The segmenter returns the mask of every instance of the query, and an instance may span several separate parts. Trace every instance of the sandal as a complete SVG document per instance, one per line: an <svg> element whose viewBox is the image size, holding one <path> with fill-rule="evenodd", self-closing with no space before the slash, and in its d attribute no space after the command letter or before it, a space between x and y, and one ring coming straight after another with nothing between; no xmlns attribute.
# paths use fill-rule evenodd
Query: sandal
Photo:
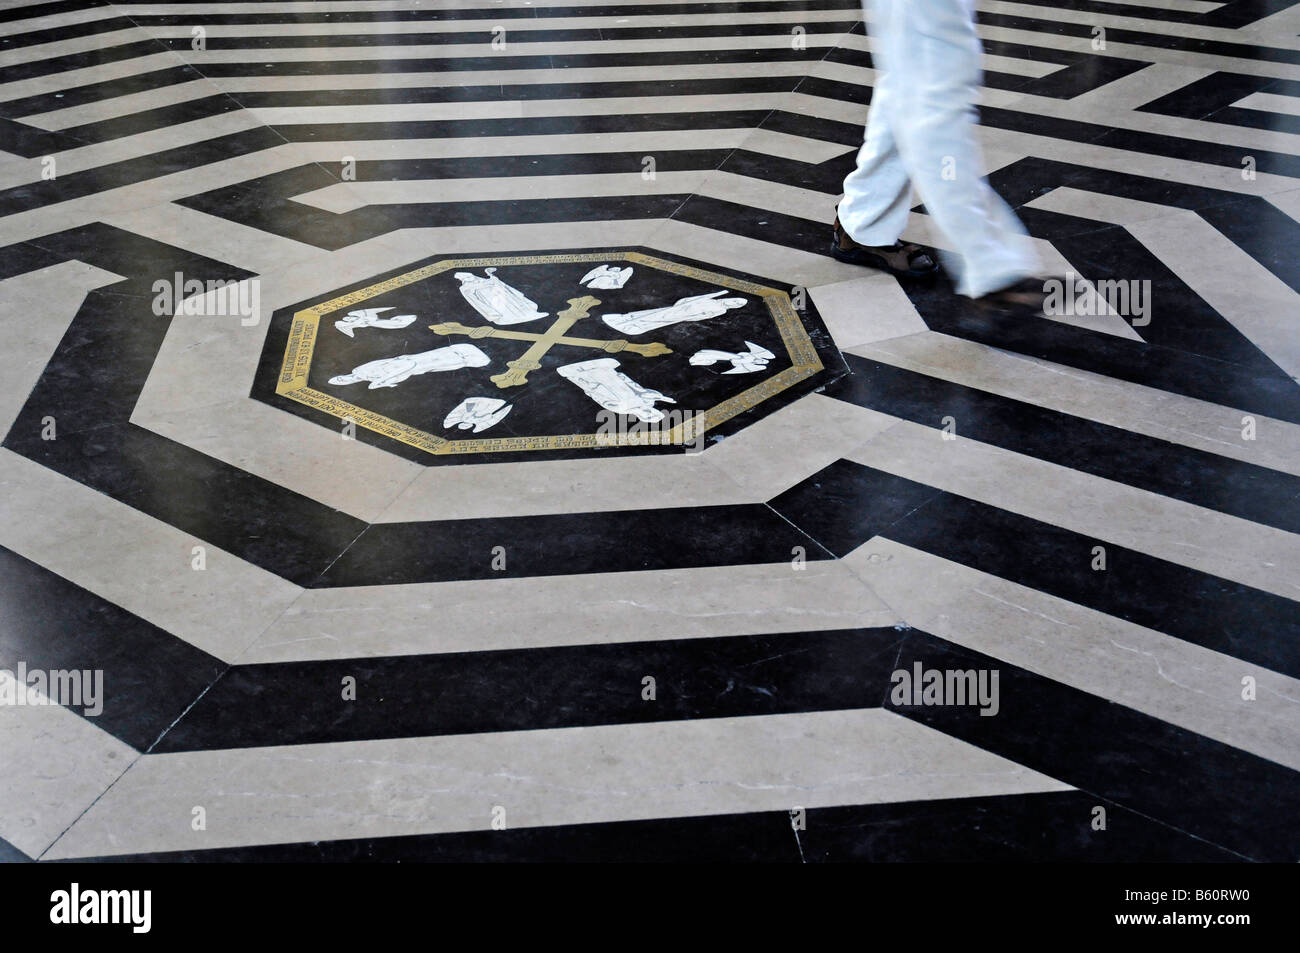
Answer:
<svg viewBox="0 0 1300 953"><path fill-rule="evenodd" d="M975 306L986 314L999 314L1013 317L1028 318L1046 318L1046 304L1048 296L1044 280L1037 278L1025 278L1004 288L974 299Z"/></svg>
<svg viewBox="0 0 1300 953"><path fill-rule="evenodd" d="M837 216L834 225L834 239L832 245L832 255L838 260L853 264L862 265L886 271L897 276L920 278L934 275L940 267L933 250L914 243L895 242L892 246L865 246L853 240L843 228Z"/></svg>

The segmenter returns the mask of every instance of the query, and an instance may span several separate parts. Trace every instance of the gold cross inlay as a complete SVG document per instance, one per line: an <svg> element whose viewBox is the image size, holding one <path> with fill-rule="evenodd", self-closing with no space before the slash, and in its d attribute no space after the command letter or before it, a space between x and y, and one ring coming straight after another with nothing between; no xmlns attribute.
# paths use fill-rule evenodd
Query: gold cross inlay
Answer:
<svg viewBox="0 0 1300 953"><path fill-rule="evenodd" d="M671 353L671 349L661 343L636 344L623 339L607 340L566 336L566 332L580 320L588 316L591 309L600 304L600 300L589 295L568 300L569 308L559 313L550 328L541 333L517 331L489 326L470 327L456 322L446 322L428 326L436 333L446 336L458 334L475 339L491 337L532 342L530 347L517 359L507 362L509 370L489 378L501 389L526 384L528 373L541 367L541 359L555 344L602 350L609 353L618 353L625 350L644 356L659 356Z"/></svg>

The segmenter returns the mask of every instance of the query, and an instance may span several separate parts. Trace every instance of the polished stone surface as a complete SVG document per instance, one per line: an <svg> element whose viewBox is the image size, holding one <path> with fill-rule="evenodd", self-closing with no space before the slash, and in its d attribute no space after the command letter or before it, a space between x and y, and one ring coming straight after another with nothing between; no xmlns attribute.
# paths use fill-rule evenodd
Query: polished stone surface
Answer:
<svg viewBox="0 0 1300 953"><path fill-rule="evenodd" d="M985 55L978 130L991 183L1019 213L1051 273L1148 287L1149 314L1075 311L1032 322L985 317L939 282L901 281L832 259L829 228L877 80L858 0L419 3L65 3L0 2L0 757L0 860L138 860L1288 861L1300 859L1300 268L1300 2L981 3L976 16ZM920 205L905 237L943 245ZM699 443L670 437L698 414Z"/></svg>

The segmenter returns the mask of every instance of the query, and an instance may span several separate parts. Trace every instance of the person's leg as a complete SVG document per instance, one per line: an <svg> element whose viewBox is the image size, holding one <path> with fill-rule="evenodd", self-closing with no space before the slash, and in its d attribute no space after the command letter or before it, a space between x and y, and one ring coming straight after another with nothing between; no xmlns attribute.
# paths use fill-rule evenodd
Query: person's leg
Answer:
<svg viewBox="0 0 1300 953"><path fill-rule="evenodd" d="M895 274L922 277L933 275L939 268L936 253L917 244L901 242L900 237L907 223L912 199L912 190L907 171L897 149L891 127L893 121L889 78L878 68L863 145L858 152L856 169L844 181L844 196L838 205L832 248L835 257L844 261L883 269ZM895 0L875 0L889 4Z"/></svg>
<svg viewBox="0 0 1300 953"><path fill-rule="evenodd" d="M959 292L975 298L1011 286L1038 273L1039 264L1021 224L1006 203L989 186L982 174L983 163L976 135L974 99L981 76L981 46L973 22L973 0L884 0L872 11L884 21L877 25L878 57L892 81L889 104L895 120L890 126L902 161L930 217L955 253L955 276Z"/></svg>
<svg viewBox="0 0 1300 953"><path fill-rule="evenodd" d="M838 207L839 222L852 240L867 246L889 246L899 239L907 223L912 195L911 183L890 128L890 93L880 70L874 87L863 146L859 149L856 168L844 181L844 196Z"/></svg>

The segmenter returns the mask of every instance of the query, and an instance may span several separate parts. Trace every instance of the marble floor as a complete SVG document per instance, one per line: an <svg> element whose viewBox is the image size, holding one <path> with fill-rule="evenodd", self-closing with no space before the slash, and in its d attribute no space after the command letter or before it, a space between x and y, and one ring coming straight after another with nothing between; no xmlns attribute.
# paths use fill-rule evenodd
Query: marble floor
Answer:
<svg viewBox="0 0 1300 953"><path fill-rule="evenodd" d="M1093 301L1032 322L983 315L942 280L928 284L844 264L829 254L834 207L861 138L875 75L858 0L265 0L261 2L0 1L0 860L199 860L1289 861L1300 859L1300 10L1297 0L980 0L977 27L986 51L979 124L989 180L1018 212L1048 268ZM906 237L943 246L918 205ZM1099 289L1124 286L1145 303L1118 309Z"/></svg>

